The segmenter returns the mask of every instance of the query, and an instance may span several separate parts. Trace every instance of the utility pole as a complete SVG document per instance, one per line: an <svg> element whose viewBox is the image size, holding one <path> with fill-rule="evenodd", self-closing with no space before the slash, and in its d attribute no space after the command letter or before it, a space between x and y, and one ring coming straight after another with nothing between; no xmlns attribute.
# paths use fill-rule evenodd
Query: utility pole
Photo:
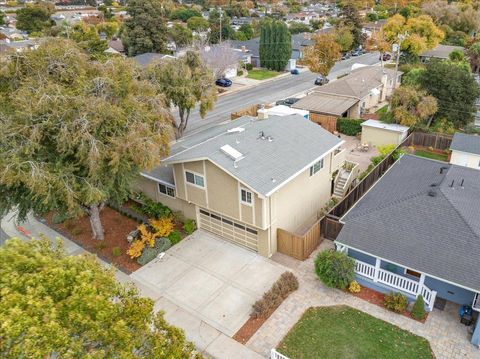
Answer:
<svg viewBox="0 0 480 359"><path fill-rule="evenodd" d="M219 33L219 43L223 42L222 41L222 10L220 7L219 12L219 20L220 24Z"/></svg>
<svg viewBox="0 0 480 359"><path fill-rule="evenodd" d="M394 74L393 85L392 92L396 89L397 81L397 76L399 64L399 59L401 51L401 45L402 43L408 35L407 31L403 34L399 34L398 36L399 42L397 46L396 57L396 62Z"/></svg>

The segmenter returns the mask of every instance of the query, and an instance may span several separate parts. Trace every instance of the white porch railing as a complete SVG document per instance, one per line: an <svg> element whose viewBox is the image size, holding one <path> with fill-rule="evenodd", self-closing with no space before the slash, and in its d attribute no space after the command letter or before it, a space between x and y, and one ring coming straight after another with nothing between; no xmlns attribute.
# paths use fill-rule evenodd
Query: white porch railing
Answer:
<svg viewBox="0 0 480 359"><path fill-rule="evenodd" d="M436 296L436 292L430 289L424 285L422 279L421 283L411 279L399 275L380 268L379 265L375 266L355 259L355 272L360 275L379 283L381 283L414 296L421 294L429 309L432 311ZM479 301L479 307L480 305L480 299Z"/></svg>
<svg viewBox="0 0 480 359"><path fill-rule="evenodd" d="M271 349L270 358L271 359L291 359L286 356L278 352L274 349Z"/></svg>

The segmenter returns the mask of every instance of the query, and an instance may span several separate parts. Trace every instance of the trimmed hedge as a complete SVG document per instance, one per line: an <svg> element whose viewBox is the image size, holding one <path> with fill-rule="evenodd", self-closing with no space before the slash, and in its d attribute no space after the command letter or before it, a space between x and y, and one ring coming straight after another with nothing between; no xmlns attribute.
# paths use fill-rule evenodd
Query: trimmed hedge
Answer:
<svg viewBox="0 0 480 359"><path fill-rule="evenodd" d="M337 131L343 134L350 136L355 136L362 131L361 123L365 121L361 119L337 118Z"/></svg>

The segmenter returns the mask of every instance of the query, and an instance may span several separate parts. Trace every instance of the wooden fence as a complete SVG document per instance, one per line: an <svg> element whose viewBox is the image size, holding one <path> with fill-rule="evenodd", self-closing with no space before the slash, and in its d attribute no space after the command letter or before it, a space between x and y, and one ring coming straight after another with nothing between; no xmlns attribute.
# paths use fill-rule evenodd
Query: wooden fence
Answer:
<svg viewBox="0 0 480 359"><path fill-rule="evenodd" d="M444 150L449 149L452 141L453 136L449 135L440 134L432 133L412 132L402 144L404 146L420 146L429 148L430 147L437 150Z"/></svg>
<svg viewBox="0 0 480 359"><path fill-rule="evenodd" d="M338 117L329 115L323 114L314 113L310 112L309 119L313 122L317 123L318 124L328 131L332 133L336 131L337 122L337 118Z"/></svg>
<svg viewBox="0 0 480 359"><path fill-rule="evenodd" d="M305 260L321 242L321 232L320 223L321 219L314 222L303 234L295 234L279 228L277 230L277 251L300 260Z"/></svg>

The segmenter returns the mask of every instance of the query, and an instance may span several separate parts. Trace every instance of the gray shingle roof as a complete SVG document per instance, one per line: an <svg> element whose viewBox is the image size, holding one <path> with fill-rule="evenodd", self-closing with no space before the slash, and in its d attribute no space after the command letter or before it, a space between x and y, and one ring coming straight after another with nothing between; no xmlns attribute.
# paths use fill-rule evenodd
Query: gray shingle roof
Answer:
<svg viewBox="0 0 480 359"><path fill-rule="evenodd" d="M271 116L267 119L261 121L251 117L243 117L224 125L218 126L201 134L177 143L172 149L173 155L164 160L163 164L193 161L199 159L207 159L219 166L258 193L267 196L273 191L288 181L299 172L306 169L342 142L339 138L333 135L319 126L299 115ZM234 165L234 161L219 148L225 145L229 145L245 156ZM244 132L234 133L226 132L234 128L243 128ZM259 138L262 131L265 137L271 136L272 140Z"/></svg>
<svg viewBox="0 0 480 359"><path fill-rule="evenodd" d="M448 59L450 53L456 50L464 51L464 47L460 46L456 46L439 44L438 46L433 49L429 50L425 52L420 55L422 57L431 57L443 59Z"/></svg>
<svg viewBox="0 0 480 359"><path fill-rule="evenodd" d="M468 288L480 291L480 272L478 264L480 253L480 171L414 156L404 155L343 218L345 224L337 238L338 242L410 268ZM429 190L437 194L433 197L429 195ZM444 171L440 173L442 166Z"/></svg>
<svg viewBox="0 0 480 359"><path fill-rule="evenodd" d="M460 133L458 132L454 134L450 149L464 152L469 153L476 154L480 155L480 136L476 135L472 135Z"/></svg>
<svg viewBox="0 0 480 359"><path fill-rule="evenodd" d="M360 101L356 98L345 96L328 94L322 93L314 92L309 95L304 97L291 106L294 108L302 109L314 112L342 116L343 113L347 111L354 105Z"/></svg>

